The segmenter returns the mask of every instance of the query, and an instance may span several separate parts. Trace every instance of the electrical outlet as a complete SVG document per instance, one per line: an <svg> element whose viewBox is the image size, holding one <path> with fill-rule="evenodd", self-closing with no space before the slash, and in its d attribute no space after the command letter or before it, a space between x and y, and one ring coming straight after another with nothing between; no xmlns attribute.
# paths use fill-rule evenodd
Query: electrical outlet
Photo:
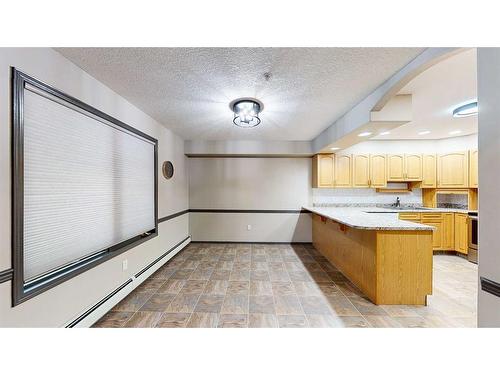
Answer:
<svg viewBox="0 0 500 375"><path fill-rule="evenodd" d="M122 271L126 271L128 268L128 259L126 259L122 261Z"/></svg>
<svg viewBox="0 0 500 375"><path fill-rule="evenodd" d="M247 230L249 231L253 228L252 227L249 223L247 226Z"/></svg>

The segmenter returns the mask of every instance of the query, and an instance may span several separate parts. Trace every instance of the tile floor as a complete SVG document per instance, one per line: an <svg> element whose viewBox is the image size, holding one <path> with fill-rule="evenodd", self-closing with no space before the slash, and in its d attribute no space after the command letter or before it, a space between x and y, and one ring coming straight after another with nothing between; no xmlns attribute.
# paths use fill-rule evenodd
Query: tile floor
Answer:
<svg viewBox="0 0 500 375"><path fill-rule="evenodd" d="M434 291L427 306L377 306L373 304L311 245L227 244L193 243L180 252L96 323L95 327L298 327L476 327L477 266L457 256L434 255Z"/></svg>

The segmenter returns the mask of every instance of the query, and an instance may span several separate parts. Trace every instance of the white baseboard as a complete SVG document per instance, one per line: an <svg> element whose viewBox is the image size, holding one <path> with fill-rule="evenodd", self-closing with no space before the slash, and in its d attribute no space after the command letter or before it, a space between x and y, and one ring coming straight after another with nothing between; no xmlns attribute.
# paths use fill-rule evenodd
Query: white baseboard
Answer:
<svg viewBox="0 0 500 375"><path fill-rule="evenodd" d="M135 275L140 274L139 276L133 276L123 284L116 289L96 304L93 305L79 314L64 325L64 327L70 327L87 328L91 326L103 316L114 306L124 298L161 267L192 241L190 236L169 251L167 255L162 258L151 266L146 266L144 272L140 271Z"/></svg>

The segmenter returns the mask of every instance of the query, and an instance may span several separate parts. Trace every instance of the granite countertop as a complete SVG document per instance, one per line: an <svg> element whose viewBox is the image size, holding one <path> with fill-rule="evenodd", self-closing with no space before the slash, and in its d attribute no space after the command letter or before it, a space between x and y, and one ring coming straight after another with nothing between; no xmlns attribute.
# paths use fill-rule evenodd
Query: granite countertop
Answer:
<svg viewBox="0 0 500 375"><path fill-rule="evenodd" d="M436 211L434 212L445 211L440 209L422 210L411 209L407 210L391 210L390 208L372 207L320 207L304 206L303 209L312 212L340 223L357 229L370 230L434 230L435 227L399 219L396 214L399 212L428 212Z"/></svg>

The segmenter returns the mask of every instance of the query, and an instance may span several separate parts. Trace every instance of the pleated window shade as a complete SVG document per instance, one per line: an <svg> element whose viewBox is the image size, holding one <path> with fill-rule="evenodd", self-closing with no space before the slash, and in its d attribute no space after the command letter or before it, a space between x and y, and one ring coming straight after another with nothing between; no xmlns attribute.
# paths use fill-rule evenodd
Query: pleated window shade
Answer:
<svg viewBox="0 0 500 375"><path fill-rule="evenodd" d="M24 281L28 282L144 233L155 229L155 145L148 140L105 121L81 109L62 102L58 99L27 85L24 95Z"/></svg>

